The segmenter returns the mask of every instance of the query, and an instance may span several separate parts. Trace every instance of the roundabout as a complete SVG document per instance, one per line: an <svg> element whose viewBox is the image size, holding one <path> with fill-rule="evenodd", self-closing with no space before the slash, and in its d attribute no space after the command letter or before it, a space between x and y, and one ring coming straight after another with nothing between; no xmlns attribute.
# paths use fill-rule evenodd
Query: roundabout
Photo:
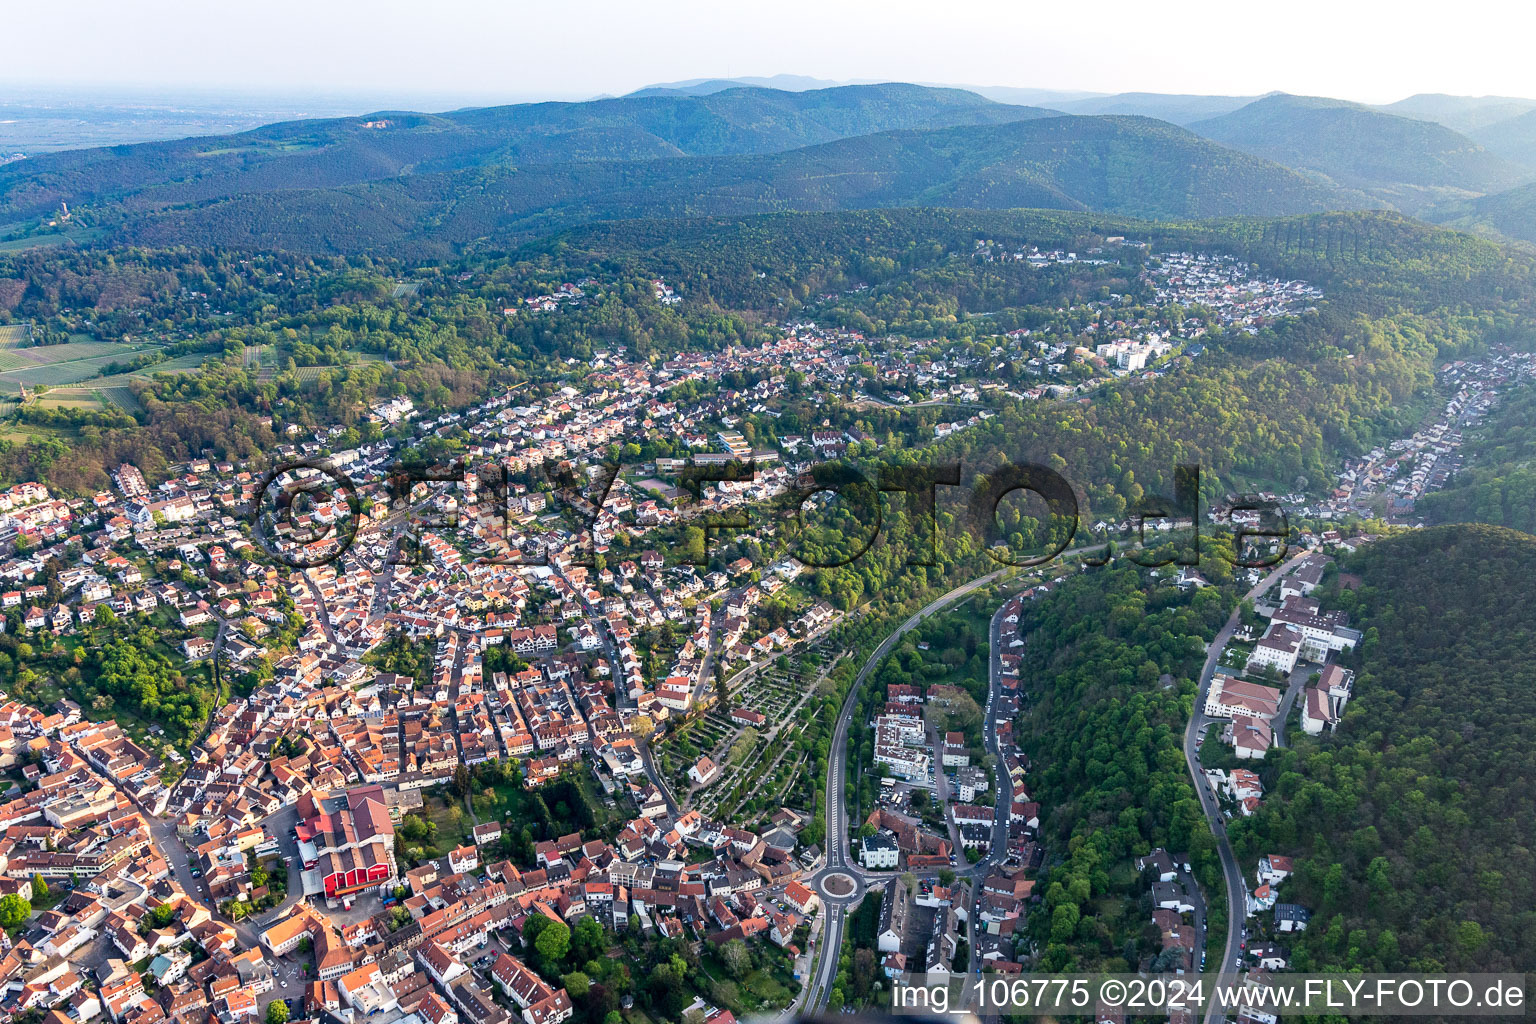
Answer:
<svg viewBox="0 0 1536 1024"><path fill-rule="evenodd" d="M853 876L845 872L834 871L823 874L817 881L818 886L824 896L837 901L846 901L857 895L860 886Z"/></svg>

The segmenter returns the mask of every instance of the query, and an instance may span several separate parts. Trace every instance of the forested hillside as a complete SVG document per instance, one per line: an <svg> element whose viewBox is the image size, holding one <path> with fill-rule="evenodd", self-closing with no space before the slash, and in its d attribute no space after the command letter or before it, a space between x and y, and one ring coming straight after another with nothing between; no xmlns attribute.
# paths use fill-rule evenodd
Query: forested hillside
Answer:
<svg viewBox="0 0 1536 1024"><path fill-rule="evenodd" d="M1527 107L1522 111L1515 112L1507 118L1480 127L1469 133L1472 138L1493 152L1512 160L1530 166L1536 166L1536 109Z"/></svg>
<svg viewBox="0 0 1536 1024"><path fill-rule="evenodd" d="M52 439L0 442L0 470L13 479L41 478L87 495L105 485L104 469L130 457L147 469L209 446L247 458L267 449L286 423L362 426L365 401L398 389L431 410L459 407L491 387L576 374L565 359L588 360L599 346L616 346L648 357L760 341L773 335L767 320L806 317L868 331L991 346L986 336L1026 325L1081 331L1085 314L1060 307L1121 292L1132 315L1146 297L1124 272L1081 264L1042 269L977 260L976 241L1086 249L1115 234L1145 239L1153 246L1230 252L1272 273L1311 281L1327 294L1317 312L1250 334L1212 329L1202 358L1180 361L1164 377L1120 383L1089 403L1005 402L990 422L938 447L979 468L1005 457L1063 460L1092 512L1116 513L1143 490L1160 491L1177 461L1200 462L1212 487L1250 481L1289 487L1299 475L1321 480L1338 457L1400 432L1413 420L1436 358L1474 351L1492 341L1527 343L1536 288L1530 260L1486 242L1383 214L1152 225L1097 215L971 211L887 211L599 225L531 245L508 256L410 266L393 260L242 256L185 250L38 251L6 257L6 279L28 286L0 287L0 309L63 337L85 316L108 338L136 333L146 318L187 333L180 345L215 357L202 374L168 376L141 388L142 414L88 419L66 445ZM587 276L601 280L583 304L545 317L506 317L506 301ZM654 302L648 281L660 273L689 297L678 307ZM278 373L261 374L243 360L248 347L276 355ZM199 296L216 294L230 315L209 316ZM998 372L1023 382L1022 364L1010 360ZM402 276L418 286L410 298L394 294ZM884 433L874 415L856 422Z"/></svg>
<svg viewBox="0 0 1536 1024"><path fill-rule="evenodd" d="M600 161L416 175L364 185L242 195L209 204L132 215L120 233L139 244L282 248L305 252L385 252L445 256L469 246L499 247L595 220L690 217L901 206L1094 210L1160 219L1244 215L1270 216L1374 205L1368 197L1310 180L1279 165L1222 147L1165 123L1139 117L1051 117L1005 124L880 133L774 154L620 162Z"/></svg>
<svg viewBox="0 0 1536 1024"><path fill-rule="evenodd" d="M1497 192L1536 176L1536 172L1490 152L1464 136L1440 124L1390 114L1345 101L1280 94L1264 98L1228 114L1191 124L1192 130L1224 144L1297 168L1320 174L1341 185L1364 190L1410 213L1448 195Z"/></svg>
<svg viewBox="0 0 1536 1024"><path fill-rule="evenodd" d="M1206 826L1181 752L1188 703L1207 643L1225 619L1232 594L1213 588L1189 593L1150 584L1141 570L1120 567L1070 577L1053 595L1025 604L1020 633L1028 637L1021 673L1029 692L1018 741L1032 761L1032 795L1044 809L1041 834L1052 854L1041 877L1045 905L1031 917L1031 933L1042 949L1041 970L1132 971L1159 947L1147 938L1136 900L1142 886L1131 867L1131 859L1158 846L1190 854L1192 866L1218 913L1221 878L1214 838Z"/></svg>
<svg viewBox="0 0 1536 1024"><path fill-rule="evenodd" d="M1061 461L1095 513L1116 517L1139 493L1167 490L1175 461L1199 462L1211 488L1257 482L1288 487L1299 477L1324 480L1339 455L1412 430L1416 396L1427 396L1436 359L1471 352L1489 341L1530 342L1531 269L1492 244L1381 214L1337 215L1264 223L1151 225L1080 216L880 211L876 213L757 218L742 221L600 226L570 234L542 257L575 266L598 255L654 263L737 307L773 309L786 291L807 283L811 292L870 287L826 302L817 315L867 330L978 339L988 331L1051 323L1039 310L997 308L1004 271L967 257L976 236L1046 245L1088 244L1095 234L1127 233L1169 247L1214 247L1254 260L1271 272L1295 275L1322 285L1329 293L1318 313L1250 335L1214 333L1207 357L1180 363L1166 376L1121 387L1090 404L1025 403L1005 407L997 418L936 449L980 467L1008 460ZM1057 283L1089 293L1099 282Z"/></svg>
<svg viewBox="0 0 1536 1024"><path fill-rule="evenodd" d="M437 114L386 111L351 118L281 122L236 135L63 152L0 166L0 221L53 211L62 200L74 206L112 201L140 210L251 193L332 186L456 168L770 152L892 129L996 123L1042 116L1052 112L994 102L961 90L892 84L800 92L739 88L704 96L657 96L481 108Z"/></svg>
<svg viewBox="0 0 1536 1024"><path fill-rule="evenodd" d="M1231 112L1257 99L1252 96L1190 95L1136 92L1102 95L1048 104L1067 113L1091 115L1109 114L1148 116L1183 126Z"/></svg>
<svg viewBox="0 0 1536 1024"><path fill-rule="evenodd" d="M1530 581L1536 570L1536 537L1481 524L1412 531L1368 546L1345 567L1362 578L1358 591L1325 592L1325 606L1336 602L1369 630L1353 663L1360 673L1338 732L1315 739L1296 735L1293 748L1272 752L1260 768L1268 796L1255 817L1230 828L1240 860L1249 869L1263 853L1295 854L1297 870L1280 895L1314 908L1310 927L1294 942L1296 970L1524 970L1536 957L1536 809L1530 779L1536 775L1536 716L1529 697L1536 686L1536 608L1529 599Z"/></svg>
<svg viewBox="0 0 1536 1024"><path fill-rule="evenodd" d="M1536 184L1526 184L1490 195L1477 197L1460 203L1448 205L1438 212L1435 219L1460 229L1487 233L1492 232L1526 242L1536 242Z"/></svg>
<svg viewBox="0 0 1536 1024"><path fill-rule="evenodd" d="M1420 93L1377 108L1389 113L1440 123L1456 131L1465 133L1488 146L1486 141L1476 134L1480 130L1536 108L1536 101L1514 97L1488 96L1476 97L1429 93Z"/></svg>
<svg viewBox="0 0 1536 1024"><path fill-rule="evenodd" d="M1088 248L1115 234L1147 241L1151 246L1224 252L1254 263L1268 273L1303 278L1326 289L1329 308L1375 316L1402 309L1424 312L1444 305L1476 311L1495 341L1534 336L1524 313L1536 311L1536 260L1527 253L1385 212L1338 213L1264 220L1148 221L1105 215L1039 211L885 210L822 214L797 214L676 221L639 221L585 226L518 249L512 259L543 271L572 274L599 261L651 266L687 281L690 289L725 307L769 310L798 309L809 296L870 285L870 301L903 288L910 272L948 270L958 280L977 274L971 255L977 239L992 239L1002 246ZM991 325L957 316L950 329L963 335L984 332ZM904 317L875 321L874 330L889 330ZM995 305L954 312L996 311Z"/></svg>

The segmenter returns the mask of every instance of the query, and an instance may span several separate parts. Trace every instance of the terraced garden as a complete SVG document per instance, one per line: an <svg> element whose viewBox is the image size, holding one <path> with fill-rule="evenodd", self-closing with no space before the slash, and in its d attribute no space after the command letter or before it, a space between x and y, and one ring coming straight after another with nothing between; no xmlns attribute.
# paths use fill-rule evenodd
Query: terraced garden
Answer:
<svg viewBox="0 0 1536 1024"><path fill-rule="evenodd" d="M792 791L806 760L796 741L809 723L810 698L841 655L825 636L804 653L795 655L787 668L779 666L778 659L738 675L732 682L731 700L716 704L653 748L658 768L682 803L715 820L732 821L777 809ZM686 773L702 754L710 756L722 769L722 778L711 786L694 791ZM763 725L746 728L730 720L731 710L743 707L764 715Z"/></svg>

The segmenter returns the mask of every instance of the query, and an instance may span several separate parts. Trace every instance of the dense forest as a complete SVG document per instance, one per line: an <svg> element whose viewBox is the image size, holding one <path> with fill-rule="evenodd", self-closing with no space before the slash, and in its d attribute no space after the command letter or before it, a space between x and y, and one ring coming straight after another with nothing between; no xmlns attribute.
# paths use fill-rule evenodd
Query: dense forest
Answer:
<svg viewBox="0 0 1536 1024"><path fill-rule="evenodd" d="M1248 869L1266 853L1295 855L1297 870L1280 895L1314 909L1310 927L1295 941L1294 964L1297 970L1438 971L1526 969L1536 958L1536 807L1529 781L1536 773L1536 721L1529 698L1536 684L1536 618L1527 593L1536 564L1536 537L1487 525L1442 526L1395 536L1365 547L1344 568L1359 579L1353 590L1334 580L1323 593L1325 605L1341 607L1370 628L1354 659L1355 693L1336 732L1315 738L1296 735L1292 748L1272 751L1260 768L1268 795L1255 816L1230 828L1239 860Z"/></svg>
<svg viewBox="0 0 1536 1024"><path fill-rule="evenodd" d="M649 95L575 103L529 104L428 114L395 111L350 118L279 123L235 135L46 154L0 167L0 237L328 253L380 253L439 259L490 246L504 247L592 221L911 206L997 209L1099 210L1150 217L1268 216L1381 206L1381 201L1149 117L1061 115L1058 111L993 102L966 91L892 83L798 92L739 87L701 96Z"/></svg>
<svg viewBox="0 0 1536 1024"><path fill-rule="evenodd" d="M1234 596L1226 587L1186 592L1150 581L1143 570L1122 566L1071 576L1049 596L1026 604L1019 628L1028 637L1021 672L1027 691L1017 737L1030 762L1029 792L1042 808L1041 835L1049 854L1036 888L1045 898L1029 924L1045 970L1132 971L1159 948L1138 905L1144 888L1130 861L1158 846L1187 854L1211 906L1209 928L1221 935L1221 875L1214 838L1205 823L1183 758L1182 737L1206 644L1225 619Z"/></svg>
<svg viewBox="0 0 1536 1024"><path fill-rule="evenodd" d="M1314 172L1342 185L1364 190L1413 213L1436 197L1436 190L1459 193L1498 191L1530 179L1531 171L1479 146L1465 136L1433 121L1398 115L1341 100L1279 94L1257 100L1234 111L1192 124L1191 129L1219 142L1303 170Z"/></svg>
<svg viewBox="0 0 1536 1024"><path fill-rule="evenodd" d="M1180 128L1147 118L1054 117L994 124L876 133L778 153L483 168L401 177L342 187L242 194L210 203L134 213L116 237L139 244L269 247L316 253L382 252L444 257L475 248L513 244L593 221L639 218L725 216L770 212L913 206L1000 209L1100 210L1143 217L1275 216L1377 205L1361 194L1335 188L1263 159L1222 147Z"/></svg>

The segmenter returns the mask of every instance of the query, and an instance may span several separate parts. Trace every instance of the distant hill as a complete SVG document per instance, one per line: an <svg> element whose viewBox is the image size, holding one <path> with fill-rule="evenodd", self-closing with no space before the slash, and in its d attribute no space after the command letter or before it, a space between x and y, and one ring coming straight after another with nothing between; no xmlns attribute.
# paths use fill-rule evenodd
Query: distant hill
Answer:
<svg viewBox="0 0 1536 1024"><path fill-rule="evenodd" d="M1343 186L1364 190L1410 213L1453 197L1500 191L1535 177L1536 173L1488 151L1470 139L1436 123L1393 115L1345 101L1282 94L1260 99L1226 115L1194 123L1190 129L1216 141L1328 179Z"/></svg>
<svg viewBox="0 0 1536 1024"><path fill-rule="evenodd" d="M1476 137L1477 130L1536 109L1536 99L1492 96L1468 97L1443 94L1416 94L1400 101L1375 107L1383 112L1437 122L1456 131Z"/></svg>
<svg viewBox="0 0 1536 1024"><path fill-rule="evenodd" d="M511 169L475 169L331 188L247 195L183 209L141 212L119 228L121 237L148 244L193 244L341 252L369 250L439 254L475 244L505 245L596 220L714 216L787 211L822 211L904 206L1093 210L1147 217L1186 218L1231 215L1276 215L1373 205L1365 195L1319 183L1268 161L1222 147L1162 121L1124 117L1053 117L1004 124L881 133L775 154L528 166Z"/></svg>
<svg viewBox="0 0 1536 1024"><path fill-rule="evenodd" d="M482 167L596 160L643 160L684 156L774 152L887 130L998 123L1045 115L1047 111L995 103L969 92L890 84L800 92L736 87L705 96L653 96L570 103L544 103L469 109L440 114L381 112L353 118L283 122L235 135L56 153L0 166L0 220L37 216L64 201L77 208L88 203L120 202L137 211L278 190L340 186L401 176Z"/></svg>
<svg viewBox="0 0 1536 1024"><path fill-rule="evenodd" d="M1048 105L1068 113L1089 115L1100 114L1138 115L1156 118L1187 127L1195 122L1215 117L1239 109L1259 97L1216 96L1143 93L1126 93L1055 102Z"/></svg>
<svg viewBox="0 0 1536 1024"><path fill-rule="evenodd" d="M665 83L653 83L625 95L629 97L660 95L706 95L732 88L754 87L796 92L835 88L854 83L850 83L790 74L779 74L771 76L748 76L725 78L691 79Z"/></svg>
<svg viewBox="0 0 1536 1024"><path fill-rule="evenodd" d="M1094 92L1001 86L955 85L951 87L965 89L1001 103L1043 107L1060 110L1060 105L1068 101L1086 99L1103 95Z"/></svg>
<svg viewBox="0 0 1536 1024"><path fill-rule="evenodd" d="M695 79L649 85L626 95L630 97L665 95L706 95L738 87L758 87L797 91L835 88L840 86L878 84L870 81L841 82L804 76L782 74L769 77L746 76L729 78ZM1104 95L1094 92L1003 86L988 86L960 83L925 82L924 87L939 89L959 89L1003 104L1056 108L1059 101L1077 100Z"/></svg>
<svg viewBox="0 0 1536 1024"><path fill-rule="evenodd" d="M1486 148L1510 160L1529 166L1536 167L1536 108L1520 114L1477 129L1470 133L1472 138Z"/></svg>
<svg viewBox="0 0 1536 1024"><path fill-rule="evenodd" d="M1536 183L1530 183L1495 194L1472 198L1457 204L1451 204L1434 211L1434 220L1447 226L1484 234L1495 234L1536 244Z"/></svg>

